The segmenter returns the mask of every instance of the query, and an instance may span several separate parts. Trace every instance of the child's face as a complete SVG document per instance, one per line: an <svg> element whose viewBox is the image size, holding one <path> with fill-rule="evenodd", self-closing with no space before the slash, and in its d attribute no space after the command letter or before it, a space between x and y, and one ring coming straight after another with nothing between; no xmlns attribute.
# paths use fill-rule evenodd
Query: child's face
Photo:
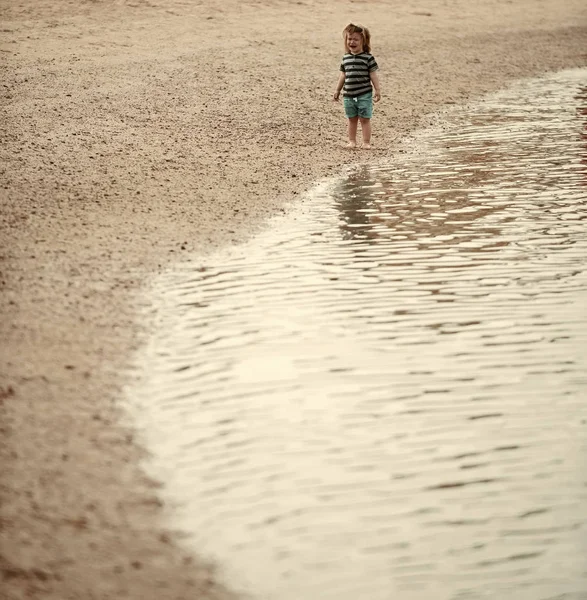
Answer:
<svg viewBox="0 0 587 600"><path fill-rule="evenodd" d="M363 49L363 39L361 33L353 33L351 34L347 34L347 45L351 53L355 54L360 53Z"/></svg>

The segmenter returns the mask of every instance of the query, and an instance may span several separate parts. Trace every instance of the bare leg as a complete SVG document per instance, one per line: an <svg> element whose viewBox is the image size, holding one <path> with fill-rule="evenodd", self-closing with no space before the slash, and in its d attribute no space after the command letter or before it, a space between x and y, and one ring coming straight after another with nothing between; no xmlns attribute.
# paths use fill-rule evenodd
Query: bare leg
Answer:
<svg viewBox="0 0 587 600"><path fill-rule="evenodd" d="M361 117L360 119L362 132L363 144L364 149L371 149L371 126L370 119Z"/></svg>
<svg viewBox="0 0 587 600"><path fill-rule="evenodd" d="M348 140L347 148L356 148L356 140L359 117L348 118Z"/></svg>

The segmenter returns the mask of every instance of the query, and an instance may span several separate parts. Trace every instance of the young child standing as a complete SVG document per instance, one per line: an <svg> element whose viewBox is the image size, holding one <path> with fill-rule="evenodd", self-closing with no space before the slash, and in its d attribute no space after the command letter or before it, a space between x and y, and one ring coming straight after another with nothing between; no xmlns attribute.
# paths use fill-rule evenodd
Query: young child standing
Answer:
<svg viewBox="0 0 587 600"><path fill-rule="evenodd" d="M380 100L380 89L377 71L378 67L376 60L370 53L370 34L367 28L350 23L343 31L343 36L345 52L340 67L340 76L333 97L333 101L338 101L342 90L345 113L348 119L348 148L354 149L358 146L356 140L359 121L361 126L364 149L371 149L371 120L373 109L373 103Z"/></svg>

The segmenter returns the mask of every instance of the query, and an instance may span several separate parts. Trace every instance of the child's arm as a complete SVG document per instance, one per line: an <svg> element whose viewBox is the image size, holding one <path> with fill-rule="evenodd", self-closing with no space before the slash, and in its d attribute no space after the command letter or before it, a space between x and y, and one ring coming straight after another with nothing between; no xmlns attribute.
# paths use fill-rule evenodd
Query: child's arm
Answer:
<svg viewBox="0 0 587 600"><path fill-rule="evenodd" d="M340 94L341 91L343 87L345 79L345 73L341 71L336 87L336 89L333 95L333 99L334 101L338 101Z"/></svg>
<svg viewBox="0 0 587 600"><path fill-rule="evenodd" d="M374 71L370 72L370 77L372 84L374 88L374 92L373 100L374 102L378 102L381 98L380 89L380 85L378 76L377 71Z"/></svg>

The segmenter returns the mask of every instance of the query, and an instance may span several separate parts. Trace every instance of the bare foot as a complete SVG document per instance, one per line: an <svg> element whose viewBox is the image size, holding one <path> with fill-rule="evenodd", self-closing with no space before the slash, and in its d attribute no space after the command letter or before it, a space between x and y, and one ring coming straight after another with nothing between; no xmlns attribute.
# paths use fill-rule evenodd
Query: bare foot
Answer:
<svg viewBox="0 0 587 600"><path fill-rule="evenodd" d="M356 142L350 141L346 144L346 148L351 149L356 149L357 145L356 146Z"/></svg>
<svg viewBox="0 0 587 600"><path fill-rule="evenodd" d="M364 142L362 146L362 148L366 150L370 150L372 147L370 143L366 142Z"/></svg>

